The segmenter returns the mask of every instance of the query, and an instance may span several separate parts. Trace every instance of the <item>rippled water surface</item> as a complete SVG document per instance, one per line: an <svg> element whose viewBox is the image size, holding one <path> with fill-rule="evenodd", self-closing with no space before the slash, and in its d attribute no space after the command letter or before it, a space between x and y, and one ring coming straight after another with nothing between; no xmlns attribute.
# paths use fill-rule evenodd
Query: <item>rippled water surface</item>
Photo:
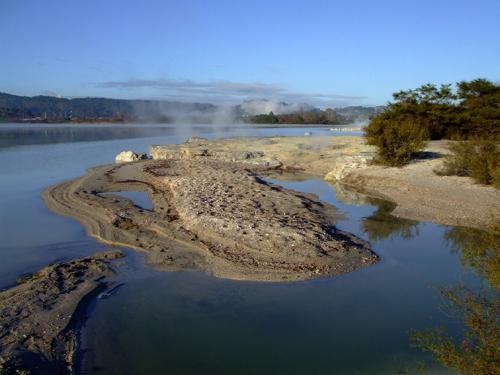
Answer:
<svg viewBox="0 0 500 375"><path fill-rule="evenodd" d="M369 241L383 260L375 266L339 277L292 283L261 283L224 280L193 272L170 273L153 271L142 264L142 256L132 251L127 251L128 264L117 276L126 283L110 297L96 301L82 335L84 355L80 357L82 370L89 374L197 374L201 372L223 374L392 374L413 373L417 362L428 357L409 347L408 330L445 325L452 333L460 330L439 308L441 304L436 288L445 285L476 283L475 277L461 266L458 253L453 252L447 234L454 228L391 217L392 204L360 195L306 176L289 178L278 177L270 181L298 191L314 193L322 200L335 205L345 215L336 225ZM113 162L115 154L125 149L146 152L151 144L178 143L193 135L211 138L254 135L301 135L307 130L315 136L332 135L328 130L296 128L260 128L198 127L126 126L0 126L0 221L0 288L10 285L22 274L32 272L52 262L87 255L107 247L84 235L84 229L75 221L49 213L39 195L47 186L82 175L87 167ZM431 368L431 373L447 373L440 368ZM138 197L128 197L135 202Z"/></svg>

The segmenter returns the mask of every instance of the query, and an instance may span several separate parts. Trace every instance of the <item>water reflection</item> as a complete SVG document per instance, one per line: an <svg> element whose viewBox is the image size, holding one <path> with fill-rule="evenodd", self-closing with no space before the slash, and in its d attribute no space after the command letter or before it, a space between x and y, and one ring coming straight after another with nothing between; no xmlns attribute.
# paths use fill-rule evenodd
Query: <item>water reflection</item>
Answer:
<svg viewBox="0 0 500 375"><path fill-rule="evenodd" d="M367 216L361 218L360 228L367 236L369 241L376 242L394 237L400 237L404 239L410 239L419 236L419 223L418 221L401 218L393 216L391 212L395 209L396 204L392 202L368 196L350 189L340 183L336 183L321 181L325 187L331 186L335 195L335 200L349 206L365 207L370 206L376 208ZM274 172L268 176L271 181L279 184L285 182L285 186L292 189L300 182L315 181L314 177L307 173L287 172Z"/></svg>
<svg viewBox="0 0 500 375"><path fill-rule="evenodd" d="M361 228L367 235L370 241L375 242L387 239L396 236L402 237L404 239L410 239L419 235L418 227L419 221L410 220L396 217L391 214L396 207L395 203L361 194L347 188L339 183L331 183L336 192L337 200L349 205L361 206L368 205L376 207L376 210L369 216L362 219Z"/></svg>
<svg viewBox="0 0 500 375"><path fill-rule="evenodd" d="M377 206L377 210L369 217L363 219L361 226L363 231L367 234L370 241L378 241L393 237L394 236L398 236L404 239L410 239L419 235L418 221L394 217L391 213L396 206L394 203L371 198L367 198L371 205Z"/></svg>
<svg viewBox="0 0 500 375"><path fill-rule="evenodd" d="M23 145L46 144L73 142L83 142L146 137L152 136L171 135L175 133L174 128L162 127L138 126L134 127L126 126L92 126L88 125L76 126L67 126L62 125L58 126L38 127L40 126L21 127L0 127L0 148L19 146Z"/></svg>
<svg viewBox="0 0 500 375"><path fill-rule="evenodd" d="M460 253L462 262L465 266L472 269L487 280L495 288L500 289L500 222L491 227L486 231L471 228L457 227L450 228L445 234L445 239L452 243L454 251Z"/></svg>
<svg viewBox="0 0 500 375"><path fill-rule="evenodd" d="M454 252L460 252L462 263L483 278L484 284L474 289L463 285L441 288L440 292L443 298L443 308L462 325L462 337L449 336L443 328L413 332L411 336L413 345L433 355L435 361L460 374L488 375L500 373L500 239L500 222L485 231L459 227L449 229L445 234L445 238L453 243Z"/></svg>
<svg viewBox="0 0 500 375"><path fill-rule="evenodd" d="M26 145L34 145L100 141L154 137L180 136L183 141L193 135L211 138L231 135L288 135L301 136L306 131L314 131L314 136L351 135L360 135L352 133L340 134L331 132L324 128L283 128L254 127L246 125L208 124L172 124L168 125L162 124L129 124L125 125L117 124L77 124L52 124L48 125L32 124L0 124L0 149Z"/></svg>

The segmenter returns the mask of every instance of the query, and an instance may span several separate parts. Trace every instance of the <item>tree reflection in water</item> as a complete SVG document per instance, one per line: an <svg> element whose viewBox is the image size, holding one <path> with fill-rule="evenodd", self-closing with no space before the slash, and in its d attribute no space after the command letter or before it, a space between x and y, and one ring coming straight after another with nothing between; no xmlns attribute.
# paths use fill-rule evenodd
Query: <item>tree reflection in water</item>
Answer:
<svg viewBox="0 0 500 375"><path fill-rule="evenodd" d="M361 224L361 228L368 236L370 241L380 241L395 236L399 236L405 239L410 239L418 235L419 235L418 226L419 222L417 221L400 218L390 215L396 205L391 202L373 198L367 198L370 205L378 206L377 210L368 218L364 218Z"/></svg>
<svg viewBox="0 0 500 375"><path fill-rule="evenodd" d="M445 235L446 240L450 241L454 251L461 252L461 260L465 267L474 269L478 274L487 279L489 283L497 289L500 289L500 222L492 226L486 231L462 227L451 228Z"/></svg>
<svg viewBox="0 0 500 375"><path fill-rule="evenodd" d="M383 240L395 236L399 236L405 239L409 239L418 235L418 221L410 220L396 217L391 214L396 206L395 203L385 200L368 196L364 194L355 191L346 187L340 183L330 183L336 193L336 200L349 205L362 206L368 205L377 207L376 211L368 217L362 219L361 226L361 230L368 235L368 239L373 242Z"/></svg>
<svg viewBox="0 0 500 375"><path fill-rule="evenodd" d="M456 339L447 335L444 329L440 328L421 332L411 332L411 340L413 345L432 354L434 359L446 367L460 374L473 375L491 375L500 374L500 222L485 231L459 227L450 229L445 236L453 245L454 251L460 251L462 261L465 266L474 270L485 282L479 290L473 290L464 286L442 288L440 292L444 299L446 311L452 312L452 316L462 323L464 332L460 339Z"/></svg>

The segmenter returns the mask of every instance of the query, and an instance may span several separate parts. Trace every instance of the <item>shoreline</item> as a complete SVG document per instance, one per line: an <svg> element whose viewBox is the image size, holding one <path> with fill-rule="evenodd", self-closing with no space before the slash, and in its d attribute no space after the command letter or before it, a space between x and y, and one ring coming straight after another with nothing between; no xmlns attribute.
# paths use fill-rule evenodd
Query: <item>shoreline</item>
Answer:
<svg viewBox="0 0 500 375"><path fill-rule="evenodd" d="M95 300L99 294L114 284L109 279L115 272L115 260L122 257L123 253L119 251L105 251L86 257L48 266L31 275L20 280L16 286L0 291L0 315L2 322L0 329L0 370L1 374L36 373L48 373L71 374L75 365L75 356L78 350L80 327L86 319L86 311L91 302Z"/></svg>
<svg viewBox="0 0 500 375"><path fill-rule="evenodd" d="M355 126L351 123L333 125L333 124L264 124L254 123L235 123L221 124L199 123L161 123L153 122L149 123L141 122L62 122L28 122L20 121L16 122L8 121L0 121L0 127L7 125L39 125L62 126L119 126L148 127L152 126L165 127L170 127L174 128L179 127L202 127L225 128L235 128L239 129L250 128L310 128L333 129L342 131L341 128L348 128L353 132L362 131L362 127Z"/></svg>

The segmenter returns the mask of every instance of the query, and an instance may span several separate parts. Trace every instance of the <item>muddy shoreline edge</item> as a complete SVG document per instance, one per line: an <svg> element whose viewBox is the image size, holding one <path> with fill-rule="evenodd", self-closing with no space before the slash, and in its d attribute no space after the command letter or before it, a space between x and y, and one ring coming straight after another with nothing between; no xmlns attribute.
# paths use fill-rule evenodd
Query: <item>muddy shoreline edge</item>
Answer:
<svg viewBox="0 0 500 375"><path fill-rule="evenodd" d="M78 346L80 329L86 318L86 312L89 305L101 293L113 285L112 277L118 264L115 262L123 256L122 251L103 251L87 257L54 264L46 267L31 275L19 280L17 285L0 292L0 374L31 374L42 373L69 374L73 373L75 356Z"/></svg>

